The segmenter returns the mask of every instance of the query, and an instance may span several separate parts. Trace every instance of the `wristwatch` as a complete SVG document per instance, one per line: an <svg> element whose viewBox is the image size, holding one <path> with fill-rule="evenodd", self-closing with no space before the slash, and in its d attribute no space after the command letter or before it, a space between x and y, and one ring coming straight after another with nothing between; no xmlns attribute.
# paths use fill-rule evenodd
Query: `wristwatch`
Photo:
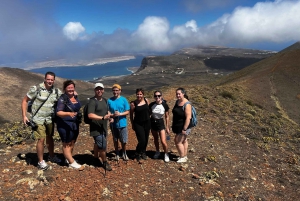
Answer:
<svg viewBox="0 0 300 201"><path fill-rule="evenodd" d="M104 120L104 116L103 115L102 120Z"/></svg>

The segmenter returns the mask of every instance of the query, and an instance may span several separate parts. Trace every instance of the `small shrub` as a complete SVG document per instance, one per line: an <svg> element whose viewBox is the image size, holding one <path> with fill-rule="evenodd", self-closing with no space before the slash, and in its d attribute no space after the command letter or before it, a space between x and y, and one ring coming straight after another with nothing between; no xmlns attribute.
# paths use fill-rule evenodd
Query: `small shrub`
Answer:
<svg viewBox="0 0 300 201"><path fill-rule="evenodd" d="M227 91L224 91L219 94L224 98L228 98L233 100L237 100L236 99L232 93Z"/></svg>

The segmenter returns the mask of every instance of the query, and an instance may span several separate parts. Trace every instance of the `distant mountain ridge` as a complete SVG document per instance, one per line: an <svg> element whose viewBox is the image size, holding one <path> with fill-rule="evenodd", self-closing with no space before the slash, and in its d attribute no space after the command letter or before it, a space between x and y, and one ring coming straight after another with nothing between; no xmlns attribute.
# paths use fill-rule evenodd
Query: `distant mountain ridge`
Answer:
<svg viewBox="0 0 300 201"><path fill-rule="evenodd" d="M203 72L216 70L223 71L234 71L239 70L243 68L275 54L277 53L273 51L233 48L217 46L198 46L196 47L184 48L175 52L168 56L149 56L144 58L142 62L141 66L137 73L147 74L148 73L174 73L180 68L184 68L184 72Z"/></svg>

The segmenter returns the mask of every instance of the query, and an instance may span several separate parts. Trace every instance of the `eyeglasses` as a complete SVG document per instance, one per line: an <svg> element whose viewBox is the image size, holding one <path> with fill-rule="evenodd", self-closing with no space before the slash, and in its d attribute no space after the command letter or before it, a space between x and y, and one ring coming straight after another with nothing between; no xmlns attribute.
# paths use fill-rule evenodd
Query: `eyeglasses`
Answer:
<svg viewBox="0 0 300 201"><path fill-rule="evenodd" d="M104 90L104 88L95 88L96 91L100 90Z"/></svg>
<svg viewBox="0 0 300 201"><path fill-rule="evenodd" d="M154 95L155 99L157 97L161 97L161 95Z"/></svg>

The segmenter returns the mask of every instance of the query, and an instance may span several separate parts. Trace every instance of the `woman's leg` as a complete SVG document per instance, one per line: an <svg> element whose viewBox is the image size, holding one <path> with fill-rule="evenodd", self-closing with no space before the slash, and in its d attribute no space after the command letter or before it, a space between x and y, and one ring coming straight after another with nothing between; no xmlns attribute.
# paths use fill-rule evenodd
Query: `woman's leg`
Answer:
<svg viewBox="0 0 300 201"><path fill-rule="evenodd" d="M68 161L70 164L74 162L74 160L72 156L71 149L72 151L72 142L68 142L68 143L63 142L63 152L64 156Z"/></svg>
<svg viewBox="0 0 300 201"><path fill-rule="evenodd" d="M159 153L159 142L158 137L159 139L158 134L160 132L156 131L153 131L155 130L151 129L151 133L152 133L154 140L154 144L157 152L158 151Z"/></svg>
<svg viewBox="0 0 300 201"><path fill-rule="evenodd" d="M143 152L146 153L146 151L149 139L150 129L150 121L148 122L146 122L143 127L144 127L144 133L145 139L143 147Z"/></svg>
<svg viewBox="0 0 300 201"><path fill-rule="evenodd" d="M162 145L165 153L168 153L168 149L166 139L165 130L164 129L160 131L159 132L159 133Z"/></svg>
<svg viewBox="0 0 300 201"><path fill-rule="evenodd" d="M183 158L185 155L184 156L185 152L185 151L183 143L186 139L186 135L178 134L176 134L175 139L174 139L176 147L178 151L180 157Z"/></svg>
<svg viewBox="0 0 300 201"><path fill-rule="evenodd" d="M184 157L187 157L188 149L188 141L187 136L183 142L183 144L184 150L183 148L184 152Z"/></svg>
<svg viewBox="0 0 300 201"><path fill-rule="evenodd" d="M143 149L143 146L145 142L145 137L143 125L142 127L141 125L137 123L136 122L134 126L137 139L138 143L136 147L136 151L138 154L142 154L141 153Z"/></svg>

